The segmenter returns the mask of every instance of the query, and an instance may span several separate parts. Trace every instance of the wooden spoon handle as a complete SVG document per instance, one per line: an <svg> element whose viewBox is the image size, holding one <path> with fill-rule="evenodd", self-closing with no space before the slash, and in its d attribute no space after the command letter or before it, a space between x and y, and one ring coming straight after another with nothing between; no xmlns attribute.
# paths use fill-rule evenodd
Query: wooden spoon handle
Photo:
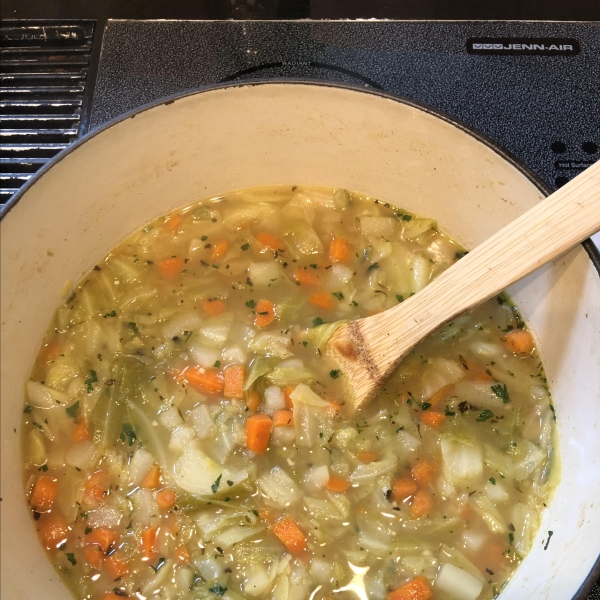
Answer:
<svg viewBox="0 0 600 600"><path fill-rule="evenodd" d="M344 325L335 332L328 344L328 352L341 366L348 378L358 404L372 394L377 386L412 348L427 335L455 317L490 298L600 229L600 162L598 162L477 247L414 296L395 307L379 314Z"/></svg>

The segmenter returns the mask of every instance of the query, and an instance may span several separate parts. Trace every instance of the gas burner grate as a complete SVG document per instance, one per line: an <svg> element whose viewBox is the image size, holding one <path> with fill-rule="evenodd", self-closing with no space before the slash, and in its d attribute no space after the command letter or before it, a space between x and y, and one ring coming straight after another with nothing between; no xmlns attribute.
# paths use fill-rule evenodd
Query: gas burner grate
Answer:
<svg viewBox="0 0 600 600"><path fill-rule="evenodd" d="M0 136L0 205L4 203L47 162L83 133L82 117L91 56L94 23L90 21L29 23L4 23L0 28L0 117L2 121Z"/></svg>

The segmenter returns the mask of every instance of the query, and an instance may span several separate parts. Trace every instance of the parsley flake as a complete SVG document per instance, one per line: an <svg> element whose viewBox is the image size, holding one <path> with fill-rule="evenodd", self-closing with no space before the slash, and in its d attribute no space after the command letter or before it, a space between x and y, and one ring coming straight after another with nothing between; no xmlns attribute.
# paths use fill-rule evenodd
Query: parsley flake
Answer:
<svg viewBox="0 0 600 600"><path fill-rule="evenodd" d="M505 404L510 402L510 400L507 388L505 384L496 384L491 386L491 390L496 396L500 397Z"/></svg>
<svg viewBox="0 0 600 600"><path fill-rule="evenodd" d="M134 429L132 425L128 423L122 423L122 430L120 436L120 440L127 443L131 447L135 441L137 437Z"/></svg>
<svg viewBox="0 0 600 600"><path fill-rule="evenodd" d="M485 421L494 417L494 413L490 410L489 409L485 409L480 411L479 415L476 420L478 421L476 422L481 422Z"/></svg>
<svg viewBox="0 0 600 600"><path fill-rule="evenodd" d="M331 370L329 374L332 379L336 379L339 377L340 373L340 371L338 370Z"/></svg>
<svg viewBox="0 0 600 600"><path fill-rule="evenodd" d="M313 319L313 327L316 327L323 324L323 321L321 317L316 317L318 318Z"/></svg>
<svg viewBox="0 0 600 600"><path fill-rule="evenodd" d="M250 300L245 303L246 307L250 308L251 309L255 308L256 304L257 303L253 300Z"/></svg>
<svg viewBox="0 0 600 600"><path fill-rule="evenodd" d="M216 494L219 488L220 483L222 476L222 474L220 474L215 481L211 486L211 491L212 489L213 494Z"/></svg>
<svg viewBox="0 0 600 600"><path fill-rule="evenodd" d="M71 406L65 409L68 416L72 418L76 418L77 415L79 410L79 405L80 405L79 401L77 401Z"/></svg>

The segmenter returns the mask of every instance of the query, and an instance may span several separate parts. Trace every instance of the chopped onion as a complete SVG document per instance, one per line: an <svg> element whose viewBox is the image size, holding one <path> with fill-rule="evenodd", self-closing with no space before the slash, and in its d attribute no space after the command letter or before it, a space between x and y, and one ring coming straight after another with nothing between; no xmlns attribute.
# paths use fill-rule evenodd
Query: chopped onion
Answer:
<svg viewBox="0 0 600 600"><path fill-rule="evenodd" d="M271 439L272 443L276 446L286 446L293 443L295 441L296 435L295 429L292 427L276 427L272 429Z"/></svg>
<svg viewBox="0 0 600 600"><path fill-rule="evenodd" d="M270 472L259 477L257 482L259 489L268 500L270 504L274 505L280 508L285 508L295 503L301 499L302 495L292 478L280 467L274 467Z"/></svg>
<svg viewBox="0 0 600 600"><path fill-rule="evenodd" d="M88 469L94 465L97 452L97 447L90 441L86 440L82 440L74 443L65 455L65 460L67 464L82 470Z"/></svg>
<svg viewBox="0 0 600 600"><path fill-rule="evenodd" d="M394 230L396 222L394 218L388 217L365 216L360 218L360 227L363 234L369 236L390 236Z"/></svg>
<svg viewBox="0 0 600 600"><path fill-rule="evenodd" d="M436 582L436 587L447 593L455 600L476 600L483 588L483 583L478 579L466 571L455 566L450 563L443 563L438 574Z"/></svg>
<svg viewBox="0 0 600 600"><path fill-rule="evenodd" d="M271 582L269 575L265 568L259 565L254 565L249 576L243 584L243 589L244 593L250 596L255 597L261 596L268 588L270 586Z"/></svg>
<svg viewBox="0 0 600 600"><path fill-rule="evenodd" d="M222 359L225 363L232 364L244 364L246 361L246 353L241 347L237 346L230 346L232 347L225 348L222 353Z"/></svg>
<svg viewBox="0 0 600 600"><path fill-rule="evenodd" d="M28 381L26 385L27 398L29 403L37 408L45 409L49 409L57 407L69 407L75 402L75 398L71 398L67 395L57 391L38 382Z"/></svg>
<svg viewBox="0 0 600 600"><path fill-rule="evenodd" d="M293 402L294 420L297 444L301 446L311 446L317 443L319 439L328 439L333 433L333 412L330 404L321 398L305 384L298 384L290 396Z"/></svg>
<svg viewBox="0 0 600 600"><path fill-rule="evenodd" d="M263 526L258 526L254 527L246 526L230 526L225 529L214 537L212 540L213 543L224 550L228 549L235 544L246 539L264 531L267 527Z"/></svg>
<svg viewBox="0 0 600 600"><path fill-rule="evenodd" d="M96 510L88 511L87 525L93 529L103 527L114 529L118 527L122 519L122 515L120 511L114 507L106 505L104 505Z"/></svg>
<svg viewBox="0 0 600 600"><path fill-rule="evenodd" d="M129 467L129 477L131 485L139 485L155 462L153 456L146 450L140 447L136 450L131 459Z"/></svg>
<svg viewBox="0 0 600 600"><path fill-rule="evenodd" d="M205 439L213 435L216 431L216 427L211 416L208 406L205 404L199 404L188 413L191 422L197 434L200 439Z"/></svg>
<svg viewBox="0 0 600 600"><path fill-rule="evenodd" d="M277 410L281 410L286 408L286 403L284 394L280 387L276 386L270 386L265 389L264 393L265 411L268 414L272 414Z"/></svg>
<svg viewBox="0 0 600 600"><path fill-rule="evenodd" d="M172 340L174 336L182 335L184 331L193 331L198 329L201 324L201 320L198 314L193 311L188 311L177 314L163 326L163 337L167 340Z"/></svg>
<svg viewBox="0 0 600 600"><path fill-rule="evenodd" d="M271 357L286 358L293 355L292 354L289 349L291 341L290 336L272 333L262 333L255 337L248 346L250 351L264 356Z"/></svg>
<svg viewBox="0 0 600 600"><path fill-rule="evenodd" d="M484 490L487 496L495 503L502 503L507 501L511 498L508 493L500 483L493 484L488 481L485 486Z"/></svg>
<svg viewBox="0 0 600 600"><path fill-rule="evenodd" d="M441 442L441 449L445 479L449 482L456 485L463 484L475 481L482 476L483 468L483 454L480 445L474 441L466 441L450 438L443 438Z"/></svg>
<svg viewBox="0 0 600 600"><path fill-rule="evenodd" d="M185 425L181 425L172 431L168 449L181 454L195 438L195 433L192 427Z"/></svg>
<svg viewBox="0 0 600 600"><path fill-rule="evenodd" d="M177 408L175 407L171 407L163 412L159 414L159 421L164 427L170 431L172 431L178 427L178 426L183 425L183 420Z"/></svg>
<svg viewBox="0 0 600 600"><path fill-rule="evenodd" d="M213 367L217 360L221 359L221 352L214 348L207 348L196 345L192 345L189 349L189 353L193 361L198 365L205 368Z"/></svg>
<svg viewBox="0 0 600 600"><path fill-rule="evenodd" d="M330 479L329 469L326 464L311 468L304 476L304 487L309 491L318 491L324 489Z"/></svg>
<svg viewBox="0 0 600 600"><path fill-rule="evenodd" d="M272 282L284 277L283 271L281 266L279 263L272 261L256 262L250 263L248 270L248 275L254 286L261 287L268 287Z"/></svg>

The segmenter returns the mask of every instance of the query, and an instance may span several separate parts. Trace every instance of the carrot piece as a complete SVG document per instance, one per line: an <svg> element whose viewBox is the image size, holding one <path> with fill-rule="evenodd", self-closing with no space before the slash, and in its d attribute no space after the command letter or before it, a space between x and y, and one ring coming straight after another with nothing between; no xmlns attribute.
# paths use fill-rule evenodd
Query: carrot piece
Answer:
<svg viewBox="0 0 600 600"><path fill-rule="evenodd" d="M44 512L50 510L56 497L58 484L57 486L57 480L47 475L41 475L38 478L34 486L30 501L31 506L38 512Z"/></svg>
<svg viewBox="0 0 600 600"><path fill-rule="evenodd" d="M113 546L119 538L119 534L108 528L102 527L94 530L86 536L86 543L99 547L102 552L106 552L112 544Z"/></svg>
<svg viewBox="0 0 600 600"><path fill-rule="evenodd" d="M444 413L435 411L428 411L421 412L420 417L420 421L431 428L435 428L439 427L446 417Z"/></svg>
<svg viewBox="0 0 600 600"><path fill-rule="evenodd" d="M339 262L346 263L350 260L351 256L351 246L345 239L341 238L334 238L331 243L330 248L330 258L332 262Z"/></svg>
<svg viewBox="0 0 600 600"><path fill-rule="evenodd" d="M396 502L400 502L413 495L417 492L418 487L416 482L412 479L408 478L400 478L394 482L393 497Z"/></svg>
<svg viewBox="0 0 600 600"><path fill-rule="evenodd" d="M366 464L376 461L380 457L376 454L371 452L364 452L362 453L357 453L356 456L361 463L368 463Z"/></svg>
<svg viewBox="0 0 600 600"><path fill-rule="evenodd" d="M172 215L165 223L165 229L172 233L176 233L179 229L180 226L184 219L179 215Z"/></svg>
<svg viewBox="0 0 600 600"><path fill-rule="evenodd" d="M95 545L91 545L84 549L84 556L86 561L88 565L94 569L100 570L103 557L103 553L99 546Z"/></svg>
<svg viewBox="0 0 600 600"><path fill-rule="evenodd" d="M276 514L274 510L270 509L261 509L259 512L259 517L269 523L274 523L276 519Z"/></svg>
<svg viewBox="0 0 600 600"><path fill-rule="evenodd" d="M56 342L51 342L43 347L40 352L39 356L40 360L47 363L56 359L60 354L60 347Z"/></svg>
<svg viewBox="0 0 600 600"><path fill-rule="evenodd" d="M257 414L248 418L245 423L246 435L246 446L251 450L260 454L266 452L269 444L272 424L272 420L268 415L262 414Z"/></svg>
<svg viewBox="0 0 600 600"><path fill-rule="evenodd" d="M262 399L260 394L256 390L252 390L248 395L247 402L248 409L252 412L256 412L261 404Z"/></svg>
<svg viewBox="0 0 600 600"><path fill-rule="evenodd" d="M485 367L481 362L472 359L468 359L462 363L465 369L466 368L465 378L469 380L482 381L493 381L493 377L487 373Z"/></svg>
<svg viewBox="0 0 600 600"><path fill-rule="evenodd" d="M301 553L306 547L307 541L306 537L297 524L290 517L284 517L271 525L271 529L276 536L281 540L287 549L293 554Z"/></svg>
<svg viewBox="0 0 600 600"><path fill-rule="evenodd" d="M430 494L423 490L419 490L415 495L412 502L411 507L411 516L414 518L420 518L430 513L434 506L434 502Z"/></svg>
<svg viewBox="0 0 600 600"><path fill-rule="evenodd" d="M215 243L212 248L211 256L211 260L215 261L225 255L228 249L228 245L226 241L222 240Z"/></svg>
<svg viewBox="0 0 600 600"><path fill-rule="evenodd" d="M160 471L159 466L153 465L144 477L141 484L141 487L147 489L153 489L159 486L160 482Z"/></svg>
<svg viewBox="0 0 600 600"><path fill-rule="evenodd" d="M200 302L205 312L210 316L216 316L226 311L227 307L223 301L219 299L204 299Z"/></svg>
<svg viewBox="0 0 600 600"><path fill-rule="evenodd" d="M246 372L245 365L230 365L223 371L224 379L224 388L223 395L227 398L243 399L245 394L243 388Z"/></svg>
<svg viewBox="0 0 600 600"><path fill-rule="evenodd" d="M286 409L284 410L278 410L274 412L273 419L273 426L275 427L279 426L290 427L294 426L293 414L292 410Z"/></svg>
<svg viewBox="0 0 600 600"><path fill-rule="evenodd" d="M104 594L100 600L122 600L122 596L118 596L116 593L110 592L105 594Z"/></svg>
<svg viewBox="0 0 600 600"><path fill-rule="evenodd" d="M160 509L167 510L172 508L175 504L176 500L176 495L174 491L170 488L166 488L156 493L155 500Z"/></svg>
<svg viewBox="0 0 600 600"><path fill-rule="evenodd" d="M171 258L165 259L157 263L157 268L159 276L165 279L174 279L178 277L181 273L183 269L185 264L183 258L173 257Z"/></svg>
<svg viewBox="0 0 600 600"><path fill-rule="evenodd" d="M283 250L285 247L282 241L277 237L265 232L261 232L256 237L257 241L263 246L275 251Z"/></svg>
<svg viewBox="0 0 600 600"><path fill-rule="evenodd" d="M293 402L291 398L291 393L296 389L292 386L286 386L283 390L284 396L285 398L286 408L291 409L293 409Z"/></svg>
<svg viewBox="0 0 600 600"><path fill-rule="evenodd" d="M90 475L87 479L84 485L84 488L86 499L90 500L101 501L105 496L109 490L109 477L107 471L101 470Z"/></svg>
<svg viewBox="0 0 600 600"><path fill-rule="evenodd" d="M350 487L350 483L345 479L340 477L334 476L330 476L328 481L326 485L327 489L334 492L344 492Z"/></svg>
<svg viewBox="0 0 600 600"><path fill-rule="evenodd" d="M482 382L492 382L494 381L494 377L485 371L484 371L480 373L474 378L475 381Z"/></svg>
<svg viewBox="0 0 600 600"><path fill-rule="evenodd" d="M183 543L174 550L174 556L177 561L184 564L189 562L189 553L186 546Z"/></svg>
<svg viewBox="0 0 600 600"><path fill-rule="evenodd" d="M467 503L460 509L460 510L459 514L462 519L466 521L470 521L475 515L475 513L471 505Z"/></svg>
<svg viewBox="0 0 600 600"><path fill-rule="evenodd" d="M308 269L299 267L294 270L293 275L294 279L301 285L306 286L316 286L320 284L320 278L318 274L311 270L310 272Z"/></svg>
<svg viewBox="0 0 600 600"><path fill-rule="evenodd" d="M532 352L534 348L534 343L533 336L527 331L521 329L517 329L509 332L506 336L504 342L506 347L511 351L518 354L528 354Z"/></svg>
<svg viewBox="0 0 600 600"><path fill-rule="evenodd" d="M130 571L130 567L127 563L120 559L117 552L109 556L104 559L104 566L106 570L109 575L113 580L123 576Z"/></svg>
<svg viewBox="0 0 600 600"><path fill-rule="evenodd" d="M141 546L143 558L147 560L153 556L154 552L154 548L157 536L158 530L157 526L156 527L148 528L142 531L141 538Z"/></svg>
<svg viewBox="0 0 600 600"><path fill-rule="evenodd" d="M272 323L275 319L275 307L273 303L266 299L262 299L257 302L255 309L255 325L258 327L263 327L267 326Z"/></svg>
<svg viewBox="0 0 600 600"><path fill-rule="evenodd" d="M73 432L72 436L72 440L74 441L89 440L90 438L89 432L86 424L84 420L81 420L76 426Z"/></svg>
<svg viewBox="0 0 600 600"><path fill-rule="evenodd" d="M58 548L68 538L68 526L64 517L54 514L43 514L37 522L37 529L42 543L46 549L51 550Z"/></svg>
<svg viewBox="0 0 600 600"><path fill-rule="evenodd" d="M200 392L212 394L218 394L222 392L224 386L222 373L215 369L207 369L197 366L188 368L185 372L184 377L190 386Z"/></svg>
<svg viewBox="0 0 600 600"><path fill-rule="evenodd" d="M341 409L341 405L337 402L329 398L325 398L325 399L328 403L330 405L330 409L329 409L333 414L335 416L340 413Z"/></svg>
<svg viewBox="0 0 600 600"><path fill-rule="evenodd" d="M454 386L452 385L447 385L441 388L430 397L427 402L433 406L436 406L437 404L446 400L451 396L454 390Z"/></svg>
<svg viewBox="0 0 600 600"><path fill-rule="evenodd" d="M432 483L437 470L436 466L432 463L425 460L421 460L412 466L411 474L414 480L422 487Z"/></svg>
<svg viewBox="0 0 600 600"><path fill-rule="evenodd" d="M433 598L433 593L424 576L419 576L387 594L387 600L428 600Z"/></svg>
<svg viewBox="0 0 600 600"><path fill-rule="evenodd" d="M312 294L309 298L309 302L318 307L328 310L332 310L334 306L333 295L323 290L321 290Z"/></svg>

